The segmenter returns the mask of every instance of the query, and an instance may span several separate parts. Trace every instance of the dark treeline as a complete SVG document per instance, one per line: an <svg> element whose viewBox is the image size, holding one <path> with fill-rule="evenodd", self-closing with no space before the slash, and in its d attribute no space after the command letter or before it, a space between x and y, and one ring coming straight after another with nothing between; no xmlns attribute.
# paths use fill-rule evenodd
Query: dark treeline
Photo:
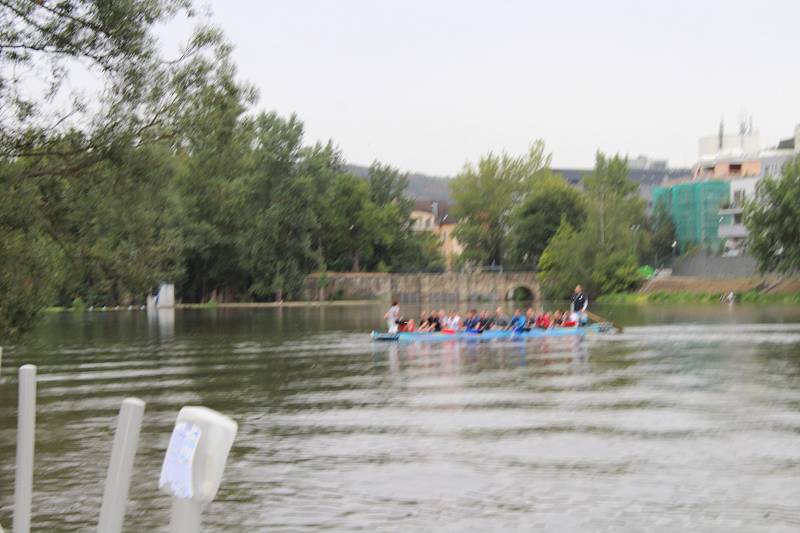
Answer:
<svg viewBox="0 0 800 533"><path fill-rule="evenodd" d="M366 180L347 174L341 152L332 144L305 144L301 120L257 111L256 90L238 80L225 39L215 28L199 27L177 58L162 58L152 28L177 14L192 17L191 5L186 0L133 0L122 2L75 0L53 3L18 0L2 3L0 105L0 337L13 336L32 326L42 308L49 305L122 305L141 302L162 281L174 282L183 301L234 299L270 300L295 297L306 273L317 270L441 270L443 263L435 236L410 232L411 203L405 196L407 177L389 166L373 163ZM101 89L88 97L69 91L72 71L83 68L96 76Z"/></svg>

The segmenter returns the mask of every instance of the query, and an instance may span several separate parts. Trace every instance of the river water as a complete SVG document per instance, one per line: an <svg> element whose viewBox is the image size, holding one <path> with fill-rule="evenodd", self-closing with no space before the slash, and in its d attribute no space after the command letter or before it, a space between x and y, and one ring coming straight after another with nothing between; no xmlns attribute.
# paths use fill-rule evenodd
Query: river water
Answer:
<svg viewBox="0 0 800 533"><path fill-rule="evenodd" d="M230 415L240 426L218 497L205 511L206 531L229 532L271 531L800 531L800 307L701 306L599 309L629 326L619 335L512 342L412 344L372 343L365 332L381 326L382 308L369 305L316 308L181 311L153 322L141 311L50 315L26 343L5 349L0 396L0 525L11 528L16 414L16 367L25 362L38 365L39 377L34 494L34 532L90 532L96 523L118 408L123 397L138 396L147 403L125 528L129 532L166 531L170 501L157 490L160 467L177 411L184 405L204 405Z"/></svg>

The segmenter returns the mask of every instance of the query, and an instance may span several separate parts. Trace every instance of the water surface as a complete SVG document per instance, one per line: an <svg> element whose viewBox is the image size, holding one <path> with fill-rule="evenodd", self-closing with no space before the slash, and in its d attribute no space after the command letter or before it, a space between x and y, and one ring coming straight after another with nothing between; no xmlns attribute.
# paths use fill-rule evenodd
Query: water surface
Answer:
<svg viewBox="0 0 800 533"><path fill-rule="evenodd" d="M170 500L156 490L159 471L175 416L182 405L205 405L232 416L240 426L218 498L205 512L206 531L593 531L798 531L800 524L800 311L797 307L696 306L595 309L630 326L615 337L539 339L522 342L408 344L372 343L364 333L382 324L379 306L242 310L180 311L158 323L141 311L52 315L24 344L6 349L0 386L0 524L10 528L13 496L17 366L25 362L38 364L40 376L34 490L34 531L77 532L95 528L120 400L135 395L147 403L125 531L166 531Z"/></svg>

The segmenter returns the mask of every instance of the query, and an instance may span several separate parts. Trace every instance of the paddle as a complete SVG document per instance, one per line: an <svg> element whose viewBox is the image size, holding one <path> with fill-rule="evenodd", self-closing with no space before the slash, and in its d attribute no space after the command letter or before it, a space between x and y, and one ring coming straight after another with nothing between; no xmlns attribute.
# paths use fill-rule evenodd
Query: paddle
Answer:
<svg viewBox="0 0 800 533"><path fill-rule="evenodd" d="M621 333L624 329L619 325L603 317L593 313L587 310L587 316L596 322L603 322L611 324L615 328Z"/></svg>

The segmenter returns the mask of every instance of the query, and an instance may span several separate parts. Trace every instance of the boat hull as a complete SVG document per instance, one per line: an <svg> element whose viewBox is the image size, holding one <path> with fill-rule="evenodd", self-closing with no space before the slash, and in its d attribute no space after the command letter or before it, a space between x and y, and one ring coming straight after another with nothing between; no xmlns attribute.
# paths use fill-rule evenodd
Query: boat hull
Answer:
<svg viewBox="0 0 800 533"><path fill-rule="evenodd" d="M402 332L394 334L375 331L371 332L371 338L376 341L401 342L439 342L456 340L473 341L512 340L519 340L535 338L566 337L583 336L590 332L599 333L609 331L609 328L602 324L594 324L590 326L563 328L541 329L534 329L524 332L517 332L505 330L491 330L480 333L468 332L443 333L437 332Z"/></svg>

